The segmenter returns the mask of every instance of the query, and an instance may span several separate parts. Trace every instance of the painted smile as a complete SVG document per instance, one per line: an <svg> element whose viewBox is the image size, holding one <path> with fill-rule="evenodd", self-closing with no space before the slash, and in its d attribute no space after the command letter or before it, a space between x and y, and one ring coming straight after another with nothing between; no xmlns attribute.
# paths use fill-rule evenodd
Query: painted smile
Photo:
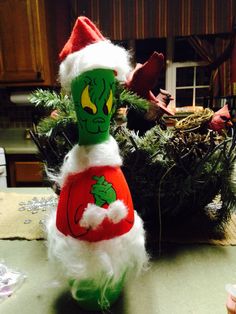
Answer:
<svg viewBox="0 0 236 314"><path fill-rule="evenodd" d="M85 129L88 133L92 134L96 134L103 133L107 132L108 128L105 123L104 119L102 118L97 118L93 120L92 128L90 123L87 122L89 121L85 119L80 121L83 123L80 123L82 127L85 127Z"/></svg>

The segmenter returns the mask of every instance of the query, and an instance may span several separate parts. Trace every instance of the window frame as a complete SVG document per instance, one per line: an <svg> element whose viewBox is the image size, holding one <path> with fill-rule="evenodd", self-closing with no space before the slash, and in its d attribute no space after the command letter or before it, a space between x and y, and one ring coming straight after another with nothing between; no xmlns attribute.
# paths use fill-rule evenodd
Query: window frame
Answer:
<svg viewBox="0 0 236 314"><path fill-rule="evenodd" d="M173 62L174 40L174 38L168 38L167 41L167 47L166 70L166 78L165 82L166 90L168 90L171 94L174 99L170 104L169 107L171 110L175 112L180 111L185 111L185 109L189 111L195 111L196 107L196 89L199 88L209 88L209 85L196 85L196 68L198 67L207 66L207 62L201 61L193 61L177 62ZM177 68L182 68L184 67L194 67L194 81L192 86L176 86L176 82ZM176 90L180 89L193 89L193 98L192 105L190 106L176 107Z"/></svg>
<svg viewBox="0 0 236 314"><path fill-rule="evenodd" d="M186 106L180 107L176 107L176 91L178 90L189 89L193 90L193 95L192 104L187 107L192 107L193 112L194 111L196 106L196 90L199 88L209 88L209 85L197 85L196 82L196 75L197 67L207 66L207 62L194 62L190 61L188 62L175 62L171 63L171 66L167 67L166 76L166 89L170 92L174 99L171 104L172 108L176 110L178 108L183 108ZM188 67L192 67L194 71L193 78L193 85L181 86L176 86L176 82L177 70L179 68L186 68Z"/></svg>

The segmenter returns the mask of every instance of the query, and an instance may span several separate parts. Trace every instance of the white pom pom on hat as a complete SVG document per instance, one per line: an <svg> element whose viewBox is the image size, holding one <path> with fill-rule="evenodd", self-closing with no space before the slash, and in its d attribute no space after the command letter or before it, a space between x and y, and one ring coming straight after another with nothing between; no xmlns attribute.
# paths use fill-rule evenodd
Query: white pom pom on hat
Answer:
<svg viewBox="0 0 236 314"><path fill-rule="evenodd" d="M122 82L125 82L130 71L130 59L129 54L125 49L114 44L109 40L103 37L103 36L94 24L86 17L80 15L77 19L70 37L59 55L61 63L59 70L59 80L62 86L65 90L70 91L71 81L76 77L84 72L94 69L111 69L115 71L117 79Z"/></svg>

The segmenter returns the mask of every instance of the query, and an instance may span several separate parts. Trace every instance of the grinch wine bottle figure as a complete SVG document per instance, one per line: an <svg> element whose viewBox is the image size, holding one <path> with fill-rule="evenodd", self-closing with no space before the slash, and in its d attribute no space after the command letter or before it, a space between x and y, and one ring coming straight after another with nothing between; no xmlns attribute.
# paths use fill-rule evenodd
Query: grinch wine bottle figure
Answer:
<svg viewBox="0 0 236 314"><path fill-rule="evenodd" d="M59 75L62 87L72 94L76 114L78 123L79 143L73 147L66 157L58 178L61 190L58 206L56 213L52 214L47 224L49 256L54 257L63 268L67 276L72 294L82 308L90 310L104 310L110 307L119 296L125 282L132 275L141 271L147 262L147 255L145 250L143 222L134 209L129 189L120 167L122 163L117 143L109 133L111 117L114 111L113 101L115 90L115 80L124 82L130 69L128 54L126 50L113 44L109 40L105 39L93 23L87 17L79 17L76 22L71 35L60 55L61 59Z"/></svg>

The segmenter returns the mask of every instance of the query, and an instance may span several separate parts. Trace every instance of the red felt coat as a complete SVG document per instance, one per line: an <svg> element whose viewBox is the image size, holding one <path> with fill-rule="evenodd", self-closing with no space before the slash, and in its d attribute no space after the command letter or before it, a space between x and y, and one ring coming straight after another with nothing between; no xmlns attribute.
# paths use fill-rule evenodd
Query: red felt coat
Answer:
<svg viewBox="0 0 236 314"><path fill-rule="evenodd" d="M116 167L102 166L104 167L92 167L80 173L70 175L62 188L58 205L56 223L58 230L67 236L68 235L78 239L93 242L107 240L126 233L132 228L134 221L134 210L130 191L124 176L120 168ZM115 223L107 217L95 228L84 228L80 223L84 213L89 204L94 204L107 210L109 210L109 205L113 203L116 200L121 200L127 209L127 214L117 223ZM96 179L101 177L105 180L106 188L110 190L107 195L112 195L111 199L101 201L104 192L98 193L103 190L104 186L103 184L96 186L98 180ZM94 191L95 185L100 200L98 205Z"/></svg>

